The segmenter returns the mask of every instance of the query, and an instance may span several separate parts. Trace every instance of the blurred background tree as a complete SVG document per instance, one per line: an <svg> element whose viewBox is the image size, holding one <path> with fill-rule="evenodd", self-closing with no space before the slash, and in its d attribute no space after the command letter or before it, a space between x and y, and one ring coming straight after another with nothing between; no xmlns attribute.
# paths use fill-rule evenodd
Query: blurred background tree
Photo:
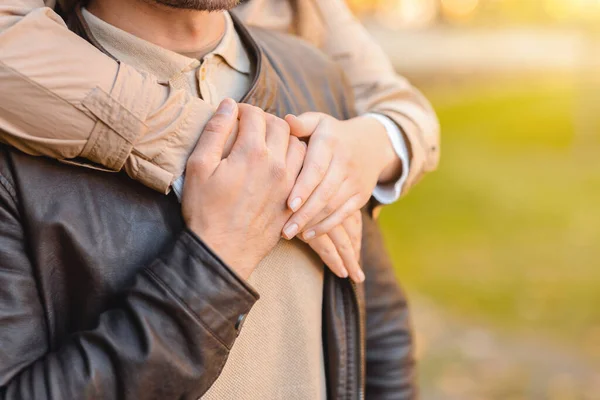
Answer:
<svg viewBox="0 0 600 400"><path fill-rule="evenodd" d="M600 161L600 0L349 0L352 7L392 59L399 72L419 86L436 107L442 124L442 161L439 171L428 177L401 202L385 210L380 220L400 278L412 298L425 400L515 399L600 400Z"/></svg>

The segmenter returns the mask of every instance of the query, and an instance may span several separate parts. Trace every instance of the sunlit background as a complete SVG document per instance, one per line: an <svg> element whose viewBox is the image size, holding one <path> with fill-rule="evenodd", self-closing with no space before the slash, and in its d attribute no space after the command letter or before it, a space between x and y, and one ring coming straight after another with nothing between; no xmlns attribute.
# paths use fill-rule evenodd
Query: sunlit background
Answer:
<svg viewBox="0 0 600 400"><path fill-rule="evenodd" d="M397 267L397 275L411 296L417 338L424 400L546 399L555 400L600 399L600 0L350 0L351 5L391 57L399 72L417 84L437 108L443 129L443 156L439 171L427 177L407 198L383 212L381 223Z"/></svg>

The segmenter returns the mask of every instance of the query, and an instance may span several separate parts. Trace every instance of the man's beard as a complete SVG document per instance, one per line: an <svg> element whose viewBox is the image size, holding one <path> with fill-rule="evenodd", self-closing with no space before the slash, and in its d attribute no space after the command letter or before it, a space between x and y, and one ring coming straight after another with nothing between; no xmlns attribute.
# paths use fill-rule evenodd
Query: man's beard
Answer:
<svg viewBox="0 0 600 400"><path fill-rule="evenodd" d="M172 8L203 11L212 11L229 10L246 0L152 0L154 3Z"/></svg>

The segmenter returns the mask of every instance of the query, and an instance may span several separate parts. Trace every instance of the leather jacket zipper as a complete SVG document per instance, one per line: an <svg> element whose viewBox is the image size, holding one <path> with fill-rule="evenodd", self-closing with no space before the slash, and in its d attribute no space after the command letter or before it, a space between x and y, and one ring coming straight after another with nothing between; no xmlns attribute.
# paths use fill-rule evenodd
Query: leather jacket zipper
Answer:
<svg viewBox="0 0 600 400"><path fill-rule="evenodd" d="M360 400L364 400L365 396L364 389L365 391L365 367L364 365L366 361L365 344L366 339L365 335L366 331L365 326L365 319L360 304L357 286L355 282L350 281L350 284L354 302L357 311L356 315L357 321L357 328L358 332L357 339L359 352L358 357L358 396Z"/></svg>

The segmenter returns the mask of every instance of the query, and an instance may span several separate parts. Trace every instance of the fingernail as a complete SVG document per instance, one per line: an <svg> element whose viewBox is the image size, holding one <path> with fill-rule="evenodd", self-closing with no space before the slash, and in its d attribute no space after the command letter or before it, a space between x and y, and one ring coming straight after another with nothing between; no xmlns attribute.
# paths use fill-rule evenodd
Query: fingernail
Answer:
<svg viewBox="0 0 600 400"><path fill-rule="evenodd" d="M341 277L344 278L348 278L349 275L346 269L342 269L341 273Z"/></svg>
<svg viewBox="0 0 600 400"><path fill-rule="evenodd" d="M306 149L308 147L307 143L305 141L301 141L301 143Z"/></svg>
<svg viewBox="0 0 600 400"><path fill-rule="evenodd" d="M358 270L357 274L358 276L359 281L357 282L361 283L364 282L366 278L364 272L362 270Z"/></svg>
<svg viewBox="0 0 600 400"><path fill-rule="evenodd" d="M316 231L315 233L314 229L303 234L303 238L306 240L309 240L315 237L316 235Z"/></svg>
<svg viewBox="0 0 600 400"><path fill-rule="evenodd" d="M232 115L234 111L236 103L231 99L228 98L222 101L217 109L216 114L228 115Z"/></svg>
<svg viewBox="0 0 600 400"><path fill-rule="evenodd" d="M291 224L284 229L284 237L289 240L295 237L298 232L299 228L300 227L296 224Z"/></svg>
<svg viewBox="0 0 600 400"><path fill-rule="evenodd" d="M299 209L302 203L302 199L298 197L292 200L289 205L290 209L295 212Z"/></svg>

